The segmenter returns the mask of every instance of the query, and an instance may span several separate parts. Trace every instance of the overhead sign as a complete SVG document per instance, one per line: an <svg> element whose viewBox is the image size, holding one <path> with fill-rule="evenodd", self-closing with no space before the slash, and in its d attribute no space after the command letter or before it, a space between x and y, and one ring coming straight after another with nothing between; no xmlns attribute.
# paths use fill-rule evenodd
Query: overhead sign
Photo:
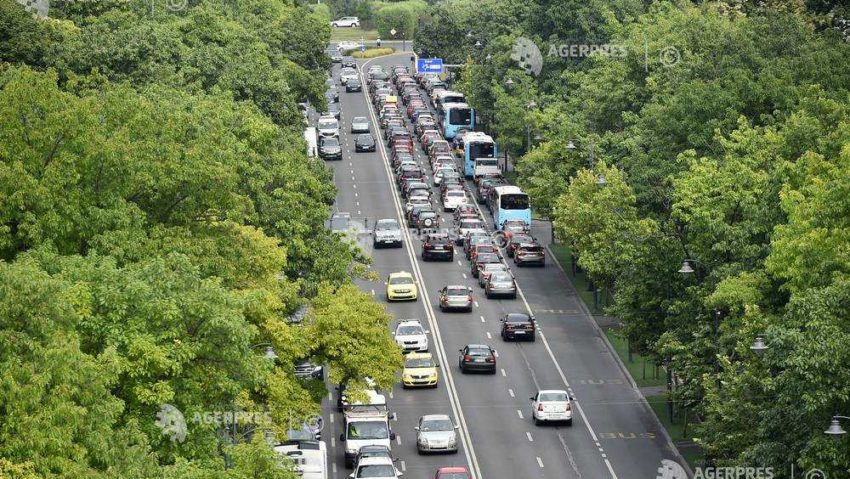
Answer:
<svg viewBox="0 0 850 479"><path fill-rule="evenodd" d="M436 74L440 74L444 72L443 58L419 58L417 61L417 65L416 69L418 73Z"/></svg>

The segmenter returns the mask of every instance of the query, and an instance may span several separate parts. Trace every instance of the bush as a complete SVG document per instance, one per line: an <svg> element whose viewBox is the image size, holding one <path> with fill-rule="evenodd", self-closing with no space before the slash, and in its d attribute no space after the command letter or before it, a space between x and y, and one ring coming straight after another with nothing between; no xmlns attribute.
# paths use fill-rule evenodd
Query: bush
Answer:
<svg viewBox="0 0 850 479"><path fill-rule="evenodd" d="M310 6L315 14L320 17L324 19L329 23L334 20L333 19L332 13L328 5L323 3L317 4L311 4Z"/></svg>
<svg viewBox="0 0 850 479"><path fill-rule="evenodd" d="M365 51L354 51L350 54L355 58L360 58L364 59L377 57L391 54L395 52L395 48L382 47L384 48L370 48Z"/></svg>

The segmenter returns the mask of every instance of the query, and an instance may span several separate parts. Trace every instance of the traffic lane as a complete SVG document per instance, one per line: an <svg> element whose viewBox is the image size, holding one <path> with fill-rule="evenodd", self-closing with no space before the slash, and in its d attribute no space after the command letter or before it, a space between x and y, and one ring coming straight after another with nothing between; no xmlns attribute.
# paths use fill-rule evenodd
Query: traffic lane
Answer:
<svg viewBox="0 0 850 479"><path fill-rule="evenodd" d="M478 282L455 263L428 263L420 266L427 286L434 281L473 287L475 303L472 313L436 312L448 354L470 343L488 344L498 351L496 375L462 374L454 381L475 443L480 450L497 451L512 451L507 462L501 453L479 458L483 474L489 477L581 477L606 468L579 420L569 432L580 439L568 438L569 446L575 453L568 454L556 428L546 428L536 432L530 416L530 396L538 390L537 375L530 367L523 354L523 348L543 348L540 343L507 343L500 340L500 317L516 308L517 300L491 300L481 297ZM542 362L544 370L548 362Z"/></svg>

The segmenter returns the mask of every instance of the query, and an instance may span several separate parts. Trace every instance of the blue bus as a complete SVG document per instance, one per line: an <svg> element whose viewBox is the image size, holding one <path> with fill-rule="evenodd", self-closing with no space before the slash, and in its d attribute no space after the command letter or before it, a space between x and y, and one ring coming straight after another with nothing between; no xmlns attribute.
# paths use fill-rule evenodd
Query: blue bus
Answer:
<svg viewBox="0 0 850 479"><path fill-rule="evenodd" d="M501 230L505 221L512 220L520 220L530 227L531 225L531 210L529 196L516 186L510 185L496 187L491 189L489 195L487 204L493 216L495 229Z"/></svg>
<svg viewBox="0 0 850 479"><path fill-rule="evenodd" d="M466 103L443 103L440 111L440 124L443 131L443 136L448 140L453 139L458 129L474 130L475 124L475 114L473 109Z"/></svg>
<svg viewBox="0 0 850 479"><path fill-rule="evenodd" d="M471 178L488 174L499 174L500 170L498 165L496 145L492 137L481 132L468 131L464 136L464 173L467 178ZM476 172L476 161L480 159L491 159L496 160L489 162L483 161L478 163L479 167Z"/></svg>

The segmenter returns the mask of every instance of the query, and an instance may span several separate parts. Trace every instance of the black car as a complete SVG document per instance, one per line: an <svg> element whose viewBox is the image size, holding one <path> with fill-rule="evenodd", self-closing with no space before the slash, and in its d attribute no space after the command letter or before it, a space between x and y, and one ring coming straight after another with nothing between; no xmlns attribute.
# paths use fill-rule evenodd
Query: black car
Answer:
<svg viewBox="0 0 850 479"><path fill-rule="evenodd" d="M427 234L423 243L422 256L423 262L432 259L443 259L449 261L453 261L454 248L452 240L447 234L441 233L436 233L432 234Z"/></svg>
<svg viewBox="0 0 850 479"><path fill-rule="evenodd" d="M346 81L345 88L347 92L358 92L362 91L362 84L359 79L355 78L351 78Z"/></svg>
<svg viewBox="0 0 850 479"><path fill-rule="evenodd" d="M356 137L355 146L355 152L372 152L376 151L376 143L374 139L370 133L364 133L366 134L361 134Z"/></svg>
<svg viewBox="0 0 850 479"><path fill-rule="evenodd" d="M536 327L534 318L524 313L509 313L502 318L501 336L503 340L526 340L535 341L535 335Z"/></svg>
<svg viewBox="0 0 850 479"><path fill-rule="evenodd" d="M340 64L341 62L341 67L345 68L346 67L356 68L356 60L351 56L343 56L341 59Z"/></svg>
<svg viewBox="0 0 850 479"><path fill-rule="evenodd" d="M334 137L323 137L320 142L319 149L319 157L325 160L333 159L342 160L342 149L338 138Z"/></svg>
<svg viewBox="0 0 850 479"><path fill-rule="evenodd" d="M483 371L492 374L496 374L496 352L490 346L481 344L469 344L459 350L460 355L458 361L459 368L463 374L470 371Z"/></svg>

